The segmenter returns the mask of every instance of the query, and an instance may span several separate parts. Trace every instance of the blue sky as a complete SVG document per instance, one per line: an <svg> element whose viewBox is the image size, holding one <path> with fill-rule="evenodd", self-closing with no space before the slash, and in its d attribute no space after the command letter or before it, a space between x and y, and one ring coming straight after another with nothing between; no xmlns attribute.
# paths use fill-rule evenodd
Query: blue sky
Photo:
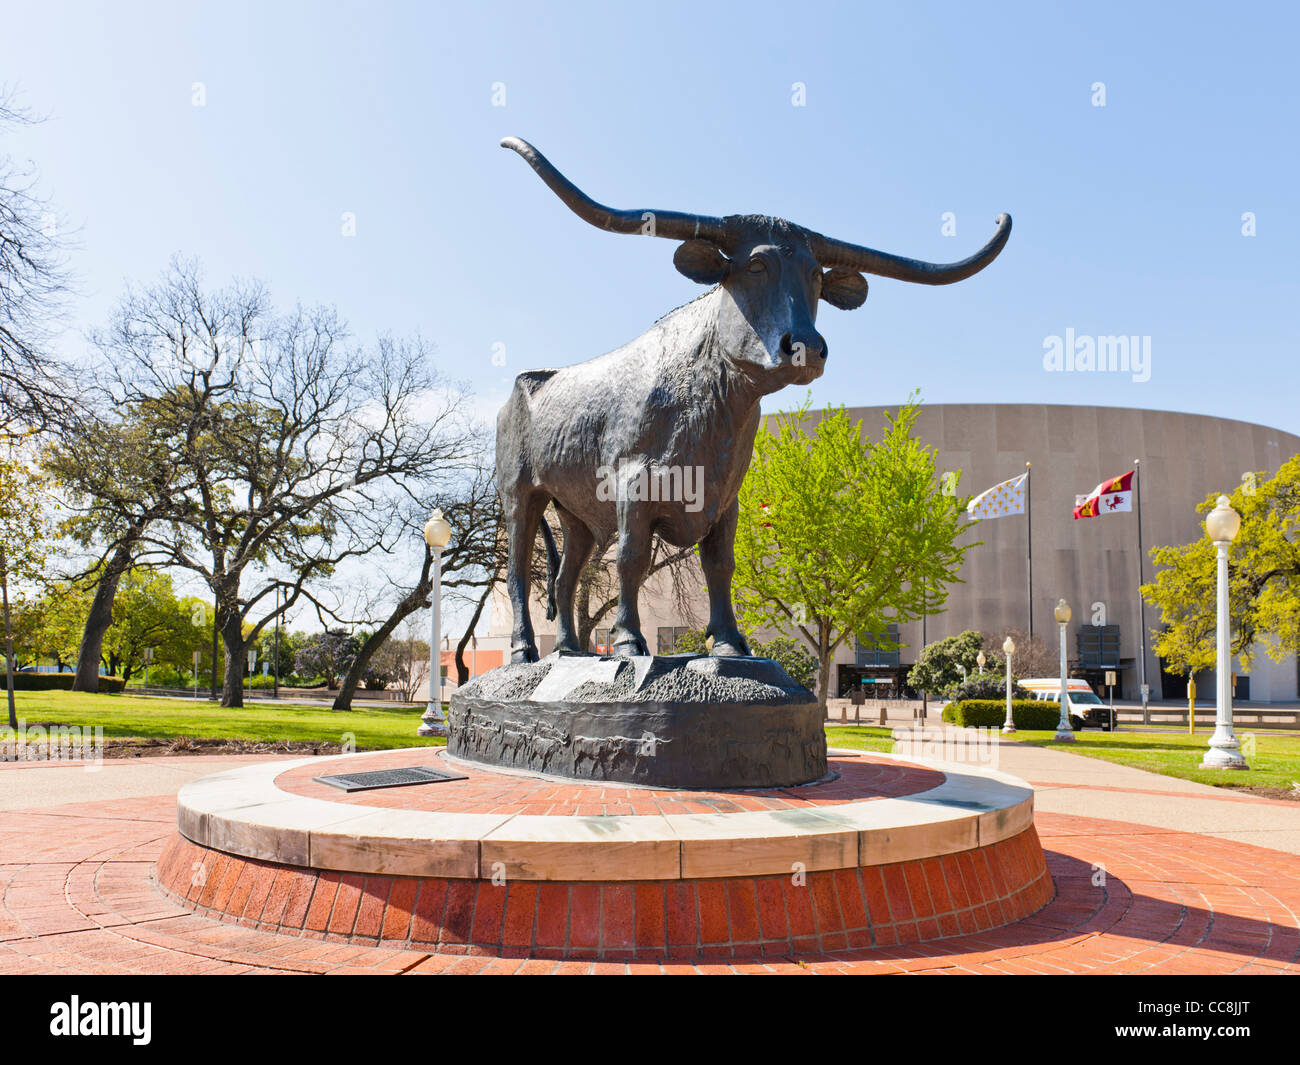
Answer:
<svg viewBox="0 0 1300 1065"><path fill-rule="evenodd" d="M813 402L894 403L918 387L927 401L1088 402L1210 412L1300 431L1295 392L1298 219L1294 9L1279 5L1063 5L678 3L633 5L497 2L490 5L365 3L76 4L11 4L0 44L0 77L49 120L9 147L41 168L44 188L79 235L71 332L102 322L127 281L153 280L175 251L200 257L213 283L238 275L263 278L278 301L336 302L359 334L419 332L436 344L442 369L474 387L484 412L495 410L515 372L579 361L625 342L699 290L671 268L674 244L606 235L575 219L498 139L509 133L530 139L590 195L616 206L776 214L855 242L940 262L964 257L988 239L996 213L1011 211L1016 227L1004 255L980 277L943 289L873 278L869 301L857 312L821 311L832 355ZM1045 337L1075 334L1151 336L1151 376L1045 372ZM355 213L356 237L341 236L342 213ZM956 236L941 234L944 211L956 214ZM1246 211L1256 215L1257 236L1241 235ZM192 106L193 83L202 82L207 104ZM1095 82L1105 83L1105 107L1093 106ZM493 84L504 84L505 106L493 106ZM795 83L805 86L806 106L794 107Z"/></svg>
<svg viewBox="0 0 1300 1065"><path fill-rule="evenodd" d="M0 42L0 78L49 119L5 147L40 167L43 188L78 235L67 350L80 348L79 330L103 323L126 283L154 280L175 252L199 257L214 285L236 276L262 278L280 304L335 302L361 337L418 332L436 345L440 369L473 387L481 414L494 414L516 372L577 362L624 343L700 290L671 267L674 243L614 236L586 226L566 210L499 138L526 137L592 196L613 206L778 215L838 237L914 257L951 262L987 240L998 212L1012 213L1016 228L1002 257L980 276L946 289L875 279L862 310L821 312L831 356L813 403L894 404L918 388L927 402L1072 402L1209 412L1300 432L1294 369L1300 351L1295 46L1300 20L1289 5L1046 4L534 3L76 3L10 4ZM1044 341L1063 334L1150 336L1151 375L1045 372ZM1242 236L1243 213L1254 212L1256 236ZM355 215L356 236L341 235L343 213ZM945 211L956 216L956 236L942 234ZM783 392L766 409L801 400Z"/></svg>

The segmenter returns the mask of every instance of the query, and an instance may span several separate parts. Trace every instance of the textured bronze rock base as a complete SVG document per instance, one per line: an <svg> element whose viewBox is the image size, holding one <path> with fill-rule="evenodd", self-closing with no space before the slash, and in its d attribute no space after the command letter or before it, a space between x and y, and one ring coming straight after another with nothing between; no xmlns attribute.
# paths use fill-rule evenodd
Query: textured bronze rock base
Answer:
<svg viewBox="0 0 1300 1065"><path fill-rule="evenodd" d="M814 696L771 659L688 655L620 657L559 653L535 663L511 664L489 672L458 690L450 699L448 754L474 762L580 779L680 788L783 787L809 783L827 775L826 747L822 716Z"/></svg>

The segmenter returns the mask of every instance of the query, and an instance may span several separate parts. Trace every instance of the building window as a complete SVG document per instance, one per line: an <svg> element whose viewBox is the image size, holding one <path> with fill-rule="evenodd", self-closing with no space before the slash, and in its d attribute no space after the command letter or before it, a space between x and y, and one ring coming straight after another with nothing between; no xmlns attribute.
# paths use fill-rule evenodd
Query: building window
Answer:
<svg viewBox="0 0 1300 1065"><path fill-rule="evenodd" d="M860 667L873 666L898 666L900 662L900 651L898 644L900 631L898 623L889 623L886 628L885 638L879 640L872 634L868 634L865 641L855 638L855 665Z"/></svg>
<svg viewBox="0 0 1300 1065"><path fill-rule="evenodd" d="M675 627L658 627L657 632L657 654L666 655L686 652L679 652L677 648L677 641L682 636L693 631L689 626L679 626Z"/></svg>
<svg viewBox="0 0 1300 1065"><path fill-rule="evenodd" d="M1077 634L1076 647L1079 663L1082 669L1100 670L1120 668L1120 625L1087 625L1080 627Z"/></svg>

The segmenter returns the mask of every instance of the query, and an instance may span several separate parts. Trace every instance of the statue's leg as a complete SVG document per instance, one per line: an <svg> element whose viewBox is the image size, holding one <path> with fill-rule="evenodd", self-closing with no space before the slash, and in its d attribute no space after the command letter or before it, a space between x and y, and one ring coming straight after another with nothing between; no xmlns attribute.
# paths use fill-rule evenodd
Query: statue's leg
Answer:
<svg viewBox="0 0 1300 1065"><path fill-rule="evenodd" d="M751 653L747 642L737 626L731 595L731 584L735 568L734 555L734 542L738 517L738 502L734 502L700 543L700 556L708 590L710 606L710 620L706 631L713 639L712 654L720 656L746 656Z"/></svg>
<svg viewBox="0 0 1300 1065"><path fill-rule="evenodd" d="M561 562L556 583L557 609L558 613L556 650L575 651L586 651L579 643L577 628L574 623L574 599L580 575L591 555L595 542L594 537L585 523L557 505L557 510L564 537Z"/></svg>
<svg viewBox="0 0 1300 1065"><path fill-rule="evenodd" d="M511 663L536 662L538 657L529 610L530 576L530 563L539 522L548 502L547 496L532 490L503 492L503 507L508 538L507 589L513 611L513 624L511 654Z"/></svg>
<svg viewBox="0 0 1300 1065"><path fill-rule="evenodd" d="M646 655L650 653L641 631L637 598L650 562L652 535L648 522L636 520L635 515L640 508L625 504L619 516L620 527L616 561L619 584L619 600L612 634L615 653L622 655Z"/></svg>

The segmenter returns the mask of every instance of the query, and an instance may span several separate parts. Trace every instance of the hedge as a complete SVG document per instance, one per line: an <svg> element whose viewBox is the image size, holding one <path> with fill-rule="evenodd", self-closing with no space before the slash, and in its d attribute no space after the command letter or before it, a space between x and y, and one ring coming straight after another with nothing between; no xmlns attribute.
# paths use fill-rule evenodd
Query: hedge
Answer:
<svg viewBox="0 0 1300 1065"><path fill-rule="evenodd" d="M17 672L14 691L71 690L76 674L69 672L57 673ZM100 675L98 689L99 693L121 693L125 686L125 681L122 677ZM8 674L0 672L0 690L8 690Z"/></svg>
<svg viewBox="0 0 1300 1065"><path fill-rule="evenodd" d="M942 717L945 722L964 727L974 726L995 727L1004 724L1006 716L1006 700L970 699L949 703L944 709ZM1059 722L1060 708L1059 702L1053 701L1020 700L1012 699L1012 718L1017 729L1048 731L1055 730ZM1082 725L1081 720L1074 716L1072 723L1077 730Z"/></svg>

